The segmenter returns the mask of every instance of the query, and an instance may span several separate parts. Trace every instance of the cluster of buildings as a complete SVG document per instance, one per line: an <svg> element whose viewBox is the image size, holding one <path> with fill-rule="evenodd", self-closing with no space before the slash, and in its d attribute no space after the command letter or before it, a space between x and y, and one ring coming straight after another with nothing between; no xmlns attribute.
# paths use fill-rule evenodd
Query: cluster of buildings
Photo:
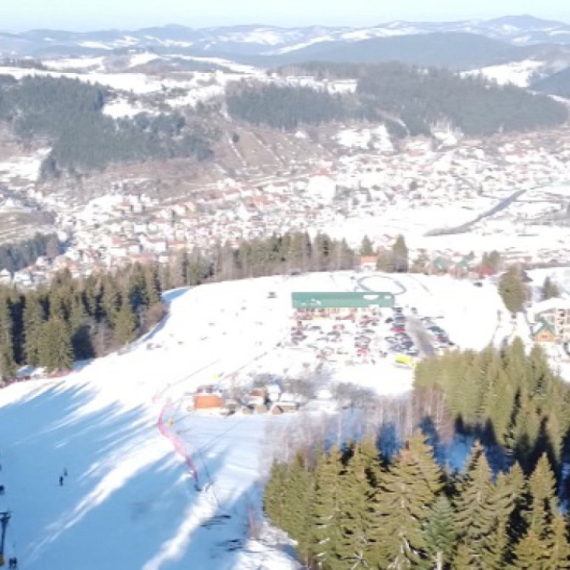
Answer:
<svg viewBox="0 0 570 570"><path fill-rule="evenodd" d="M148 181L130 184L128 193L119 188L82 206L70 206L46 197L50 209L56 212L58 231L68 240L65 253L54 260L43 260L11 277L24 286L48 278L51 273L65 267L78 276L99 267L112 268L136 261L164 261L181 250L196 248L206 250L218 243L236 245L241 241L299 229L314 234L320 231L345 240L356 248L366 233L377 248L389 248L399 234L405 235L412 259L428 256L428 271L465 273L473 270L473 253L479 260L483 252L498 250L506 260L534 264L570 261L570 246L565 246L558 227L537 225L542 216L570 206L570 185L566 201L564 183L570 179L570 138L561 133L514 137L500 141L459 141L454 137L442 137L438 140L418 138L401 141L395 148L384 129L347 129L336 134L336 158L311 162L311 175L284 174L262 182L242 182L227 178L188 193L182 200L161 201L148 188ZM520 189L526 194L500 211L486 217L482 215ZM467 224L471 227L456 234L451 230Z"/></svg>

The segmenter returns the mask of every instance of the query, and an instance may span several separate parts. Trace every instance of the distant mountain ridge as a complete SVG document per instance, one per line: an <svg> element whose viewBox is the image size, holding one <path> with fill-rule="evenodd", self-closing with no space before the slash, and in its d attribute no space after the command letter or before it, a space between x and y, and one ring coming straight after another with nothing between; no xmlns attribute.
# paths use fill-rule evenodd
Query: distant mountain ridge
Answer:
<svg viewBox="0 0 570 570"><path fill-rule="evenodd" d="M398 21L362 28L313 26L290 28L260 25L246 25L226 27L194 28L174 24L131 31L121 30L105 30L81 33L59 30L33 30L21 33L0 33L0 57L50 57L68 55L97 55L114 50L128 48L166 50L186 50L196 55L232 54L236 56L279 56L296 52L301 52L311 46L328 46L332 48L368 40L430 34L471 34L517 46L530 46L538 44L570 44L570 25L562 22L544 20L526 15L504 17L486 21L470 20L451 22L416 22Z"/></svg>

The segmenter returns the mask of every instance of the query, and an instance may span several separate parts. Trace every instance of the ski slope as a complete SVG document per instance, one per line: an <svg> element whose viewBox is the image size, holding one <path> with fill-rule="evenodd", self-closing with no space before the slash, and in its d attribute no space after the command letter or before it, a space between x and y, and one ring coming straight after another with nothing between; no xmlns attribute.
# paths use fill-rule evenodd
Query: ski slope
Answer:
<svg viewBox="0 0 570 570"><path fill-rule="evenodd" d="M218 417L186 412L186 394L207 383L247 383L255 373L286 374L303 368L306 355L277 348L290 329L290 292L297 290L352 290L362 274L344 273L258 279L209 285L170 292L166 297L171 313L156 329L120 353L79 365L74 373L62 379L19 383L0 391L0 483L7 489L0 501L0 509L12 512L6 543L6 557L16 555L24 570L167 570L292 570L301 567L281 547L265 540L250 540L248 523L253 513L260 518L262 481L273 457L285 454L279 432L302 420L304 414ZM468 283L439 277L397 276L405 292L385 276L371 275L369 284L383 291L390 285L400 292L397 303L416 307L425 314L441 313L451 337L476 349L491 341L497 322L497 293L491 286L481 290ZM390 395L408 392L412 383L411 373L369 366L365 369L351 368L339 380L356 382ZM199 491L188 467L188 457L196 468ZM161 413L169 436L165 437L157 427ZM64 469L69 472L61 487L58 480ZM277 299L267 298L270 291L276 292Z"/></svg>

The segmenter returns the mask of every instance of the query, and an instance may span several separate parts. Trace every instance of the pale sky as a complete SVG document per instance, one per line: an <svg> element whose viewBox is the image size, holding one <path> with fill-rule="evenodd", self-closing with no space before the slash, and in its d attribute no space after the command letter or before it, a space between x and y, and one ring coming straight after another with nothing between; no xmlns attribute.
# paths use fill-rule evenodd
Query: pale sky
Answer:
<svg viewBox="0 0 570 570"><path fill-rule="evenodd" d="M559 20L570 23L570 0L400 0L396 2L389 0L210 0L205 2L198 0L0 0L0 29L7 31L19 31L42 28L84 31L108 28L134 29L143 27L173 23L194 27L200 27L256 23L289 26L320 24L327 25L368 26L394 20L451 20L473 18L491 18L506 15L530 14L542 18Z"/></svg>

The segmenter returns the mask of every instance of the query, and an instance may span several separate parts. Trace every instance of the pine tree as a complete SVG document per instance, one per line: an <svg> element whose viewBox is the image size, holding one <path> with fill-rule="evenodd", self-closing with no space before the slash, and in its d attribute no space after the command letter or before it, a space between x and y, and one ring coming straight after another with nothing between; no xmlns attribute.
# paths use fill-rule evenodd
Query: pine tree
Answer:
<svg viewBox="0 0 570 570"><path fill-rule="evenodd" d="M302 559L307 561L309 556L313 524L310 507L314 494L314 475L305 466L302 458L299 453L287 470L284 488L282 512L283 529L298 543L297 550Z"/></svg>
<svg viewBox="0 0 570 570"><path fill-rule="evenodd" d="M375 252L371 241L367 235L365 235L362 241L360 249L360 254L362 257L366 257L373 256Z"/></svg>
<svg viewBox="0 0 570 570"><path fill-rule="evenodd" d="M397 238L392 250L392 257L393 261L394 271L400 273L404 273L408 271L409 263L409 251L404 238L401 234Z"/></svg>
<svg viewBox="0 0 570 570"><path fill-rule="evenodd" d="M499 293L507 309L513 314L522 311L528 295L527 289L517 268L512 265L503 275L499 282Z"/></svg>
<svg viewBox="0 0 570 570"><path fill-rule="evenodd" d="M52 372L71 369L73 364L73 353L69 328L63 320L56 316L53 316L42 326L41 339L39 347L39 360L41 366Z"/></svg>
<svg viewBox="0 0 570 570"><path fill-rule="evenodd" d="M494 518L491 531L483 542L484 548L481 554L482 567L488 570L503 570L506 566L506 561L510 558L511 534L513 522L513 512L520 506L525 483L523 474L519 465L515 464L508 474L501 473L498 475L490 502L491 502Z"/></svg>
<svg viewBox="0 0 570 570"><path fill-rule="evenodd" d="M548 556L543 542L531 528L516 547L515 552L515 560L512 566L513 570L546 570Z"/></svg>
<svg viewBox="0 0 570 570"><path fill-rule="evenodd" d="M39 348L41 331L44 323L44 312L41 298L30 292L25 299L23 318L24 334L24 354L27 364L34 366L39 365Z"/></svg>
<svg viewBox="0 0 570 570"><path fill-rule="evenodd" d="M398 570L417 568L425 564L428 547L426 541L425 529L430 515L430 510L442 488L442 474L433 457L433 451L426 443L424 434L418 433L411 438L406 448L401 451L389 469L381 478L379 488L380 492L375 502L375 518L374 539L377 558L389 567Z"/></svg>
<svg viewBox="0 0 570 570"><path fill-rule="evenodd" d="M269 479L265 488L263 504L264 506L264 511L271 521L277 526L283 528L283 514L284 492L288 467L285 463L274 462L272 466Z"/></svg>
<svg viewBox="0 0 570 570"><path fill-rule="evenodd" d="M473 568L482 568L481 561L486 544L486 541L492 530L496 515L492 500L494 491L492 483L492 473L485 456L482 446L477 443L474 447L469 461L466 473L461 483L459 495L456 501L456 522L455 527L459 537L469 546L471 556L476 564Z"/></svg>
<svg viewBox="0 0 570 570"><path fill-rule="evenodd" d="M452 570L473 570L477 567L474 562L472 554L472 548L465 542L461 542L458 546L455 554L453 558Z"/></svg>
<svg viewBox="0 0 570 570"><path fill-rule="evenodd" d="M103 291L101 297L101 304L108 323L112 326L114 326L121 302L121 297L118 288L112 279L106 279L103 283Z"/></svg>
<svg viewBox="0 0 570 570"><path fill-rule="evenodd" d="M314 527L312 532L311 557L317 567L328 570L334 568L337 562L336 549L340 539L340 506L341 478L343 469L340 450L335 445L328 454L323 453L319 456L315 471L315 494L313 503L311 507Z"/></svg>
<svg viewBox="0 0 570 570"><path fill-rule="evenodd" d="M120 308L116 316L114 326L114 338L116 345L123 346L133 341L136 337L137 324L135 315L131 306L131 304L127 294L122 295Z"/></svg>
<svg viewBox="0 0 570 570"><path fill-rule="evenodd" d="M370 482L370 457L363 453L360 446L356 445L352 456L349 461L341 481L341 488L339 492L339 527L340 531L335 550L337 559L340 564L338 568L349 567L372 566L375 560L374 554L371 550L372 545L370 533L372 525L373 515L371 501L375 491Z"/></svg>
<svg viewBox="0 0 570 570"><path fill-rule="evenodd" d="M453 551L454 551L456 538L454 524L454 514L452 506L449 500L445 495L440 495L432 507L428 517L424 532L426 545L426 549L429 553L436 566L436 570L442 570L450 562Z"/></svg>
<svg viewBox="0 0 570 570"><path fill-rule="evenodd" d="M82 360L91 358L95 355L91 340L89 327L87 323L87 313L82 299L80 295L75 295L71 303L69 322L73 352L75 360Z"/></svg>
<svg viewBox="0 0 570 570"><path fill-rule="evenodd" d="M545 300L558 297L560 296L560 291L557 285L552 281L550 277L547 276L543 284L542 291L542 299Z"/></svg>
<svg viewBox="0 0 570 570"><path fill-rule="evenodd" d="M392 252L382 249L378 250L377 269L382 272L391 273L395 271L394 261Z"/></svg>
<svg viewBox="0 0 570 570"><path fill-rule="evenodd" d="M145 290L144 295L146 307L151 307L161 302L161 294L160 279L158 267L156 264L147 265L144 270Z"/></svg>
<svg viewBox="0 0 570 570"><path fill-rule="evenodd" d="M547 560L545 566L545 570L565 570L570 569L570 548L568 532L563 514L557 513L554 517L551 525L550 538L548 546L548 551Z"/></svg>
<svg viewBox="0 0 570 570"><path fill-rule="evenodd" d="M483 396L482 420L483 419L492 423L494 434L498 443L504 446L508 445L513 410L515 403L516 394L513 386L509 381L508 375L503 368L503 364L497 356L493 354L493 359L491 364L485 375L485 386Z"/></svg>
<svg viewBox="0 0 570 570"><path fill-rule="evenodd" d="M556 480L551 468L547 455L543 454L539 460L529 480L528 486L530 497L530 506L526 514L526 518L529 528L539 540L548 541L548 533L554 516L558 508L556 493Z"/></svg>
<svg viewBox="0 0 570 570"><path fill-rule="evenodd" d="M11 304L5 291L0 292L0 379L13 376L16 370L16 365L14 356L13 333L13 318L11 312Z"/></svg>

